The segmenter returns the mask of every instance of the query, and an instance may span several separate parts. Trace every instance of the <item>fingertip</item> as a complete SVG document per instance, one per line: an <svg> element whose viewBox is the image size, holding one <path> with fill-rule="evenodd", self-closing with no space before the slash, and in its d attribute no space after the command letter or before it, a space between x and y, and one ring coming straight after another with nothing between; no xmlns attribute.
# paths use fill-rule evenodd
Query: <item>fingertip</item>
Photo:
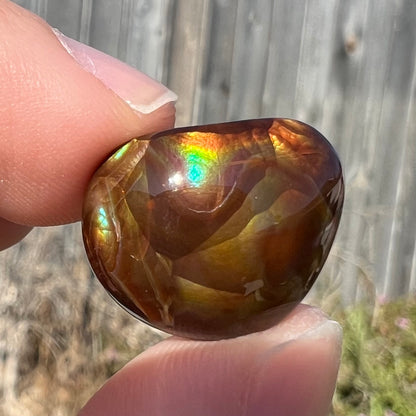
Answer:
<svg viewBox="0 0 416 416"><path fill-rule="evenodd" d="M328 415L335 387L340 362L342 339L342 331L337 323L333 321L325 321L317 328L312 329L294 340L288 342L266 352L251 388L250 397L247 401L247 415L254 415L259 414L268 415L280 414L285 415L305 415L324 416ZM280 395L277 401L278 392L285 392Z"/></svg>
<svg viewBox="0 0 416 416"><path fill-rule="evenodd" d="M97 51L99 58L92 57L97 72L87 71L64 47L47 24L40 19L16 5L2 0L5 8L1 10L3 19L0 28L0 99L2 103L0 118L2 129L0 133L0 194L0 216L11 222L29 226L54 225L80 220L82 203L87 184L95 169L111 151L131 138L172 127L174 120L174 109L173 96L166 96L166 88L126 65ZM122 96L116 85L127 94L129 81L135 96ZM138 107L143 100L143 106L152 110L146 113L134 110L133 105ZM165 99L158 101L158 94Z"/></svg>
<svg viewBox="0 0 416 416"><path fill-rule="evenodd" d="M228 416L232 415L261 416L276 415L323 416L328 410L333 392L339 363L341 332L338 325L313 309L301 306L280 325L263 332L233 339L208 342L171 338L153 347L127 365L103 386L101 390L89 401L80 414L84 416L119 414L145 414L149 416L168 415L172 416L205 415Z"/></svg>
<svg viewBox="0 0 416 416"><path fill-rule="evenodd" d="M80 42L67 37L58 30L52 29L55 35L65 49L83 69L93 75L114 92L140 116L149 114L154 112L168 103L176 102L177 96L165 86L156 81L150 77L138 71L134 68L117 59Z"/></svg>

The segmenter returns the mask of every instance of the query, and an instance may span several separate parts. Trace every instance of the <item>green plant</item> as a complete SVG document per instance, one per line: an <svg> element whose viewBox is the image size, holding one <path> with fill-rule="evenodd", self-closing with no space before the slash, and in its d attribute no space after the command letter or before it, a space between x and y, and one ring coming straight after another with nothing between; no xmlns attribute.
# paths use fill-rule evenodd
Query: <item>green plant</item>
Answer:
<svg viewBox="0 0 416 416"><path fill-rule="evenodd" d="M337 388L333 403L334 414L338 416L392 416L396 415L405 416L414 416L416 407L416 299L403 299L392 302L378 302L374 310L365 305L359 305L342 312L338 312L334 318L340 322L344 329L344 339L342 359Z"/></svg>

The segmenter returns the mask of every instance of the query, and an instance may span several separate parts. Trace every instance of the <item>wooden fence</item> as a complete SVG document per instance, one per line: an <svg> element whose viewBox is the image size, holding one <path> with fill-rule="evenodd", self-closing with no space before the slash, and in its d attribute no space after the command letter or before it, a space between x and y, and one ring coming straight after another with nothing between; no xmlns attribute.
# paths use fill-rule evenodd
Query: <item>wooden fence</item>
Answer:
<svg viewBox="0 0 416 416"><path fill-rule="evenodd" d="M177 124L205 123L248 118L279 116L300 119L318 128L335 146L343 163L347 186L344 216L327 271L339 277L343 295L348 299L355 299L362 280L373 283L377 294L391 297L415 292L416 288L416 106L416 2L412 0L260 0L106 0L94 1L22 0L16 2L33 10L68 36L76 38L123 60L165 83L179 95L177 106Z"/></svg>

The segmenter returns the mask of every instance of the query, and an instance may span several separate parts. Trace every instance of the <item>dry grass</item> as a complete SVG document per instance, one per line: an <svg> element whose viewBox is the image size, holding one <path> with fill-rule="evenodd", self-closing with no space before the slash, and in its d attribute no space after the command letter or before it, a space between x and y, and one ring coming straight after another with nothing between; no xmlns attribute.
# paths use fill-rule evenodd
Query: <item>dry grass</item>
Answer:
<svg viewBox="0 0 416 416"><path fill-rule="evenodd" d="M36 229L20 244L0 254L0 332L0 373L2 377L0 387L0 415L5 416L43 415L47 414L62 415L73 415L102 384L113 373L132 357L160 339L161 335L132 318L112 301L92 275L88 266L81 241L79 225L46 229Z"/></svg>

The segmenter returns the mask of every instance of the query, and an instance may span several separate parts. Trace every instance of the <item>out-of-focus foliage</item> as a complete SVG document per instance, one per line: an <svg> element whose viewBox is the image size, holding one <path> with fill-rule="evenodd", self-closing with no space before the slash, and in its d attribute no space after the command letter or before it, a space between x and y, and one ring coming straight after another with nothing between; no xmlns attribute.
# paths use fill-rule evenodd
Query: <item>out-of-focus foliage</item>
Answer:
<svg viewBox="0 0 416 416"><path fill-rule="evenodd" d="M336 318L344 328L344 334L343 353L336 394L334 400L334 414L338 416L414 416L416 411L416 298L388 302L381 300L377 303L375 309L362 304L337 314Z"/></svg>

